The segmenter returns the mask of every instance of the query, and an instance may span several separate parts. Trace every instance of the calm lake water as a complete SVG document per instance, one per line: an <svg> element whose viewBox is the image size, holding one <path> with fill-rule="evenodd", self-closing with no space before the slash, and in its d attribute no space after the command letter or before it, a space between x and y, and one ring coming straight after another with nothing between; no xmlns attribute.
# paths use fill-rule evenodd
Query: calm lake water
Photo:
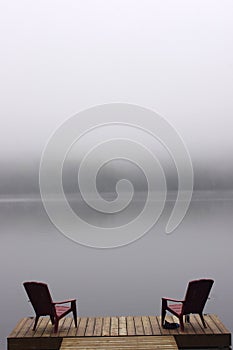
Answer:
<svg viewBox="0 0 233 350"><path fill-rule="evenodd" d="M173 202L166 203L165 209L157 224L142 238L129 245L112 249L99 249L89 248L73 242L58 231L50 221L40 201L20 201L10 200L0 202L1 242L0 249L1 283L0 313L1 323L0 332L1 350L6 349L6 338L21 317L34 315L22 285L23 281L34 280L47 282L55 300L72 297L78 298L78 311L80 316L131 315L160 315L161 297L166 296L182 298L189 280L209 277L215 280L210 299L204 311L217 314L226 326L232 331L233 327L232 307L233 303L233 276L232 272L233 260L232 254L233 240L233 198L231 194L222 193L208 194L194 194L188 213L178 228L170 235L164 234L164 228L173 206Z"/></svg>

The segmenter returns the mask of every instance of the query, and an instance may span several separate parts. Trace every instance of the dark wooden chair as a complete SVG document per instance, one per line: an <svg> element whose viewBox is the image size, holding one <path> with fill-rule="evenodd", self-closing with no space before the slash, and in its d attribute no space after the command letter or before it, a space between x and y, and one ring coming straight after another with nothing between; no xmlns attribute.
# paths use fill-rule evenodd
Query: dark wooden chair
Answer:
<svg viewBox="0 0 233 350"><path fill-rule="evenodd" d="M35 321L33 329L35 331L38 321L40 316L46 316L46 315L50 316L51 321L54 326L54 334L58 331L59 320L72 311L74 319L75 326L77 329L77 316L76 303L76 299L64 300L65 301L55 302L53 301L50 293L47 284L39 282L24 282L23 284L32 305L36 314ZM65 306L61 304L70 303L70 306Z"/></svg>
<svg viewBox="0 0 233 350"><path fill-rule="evenodd" d="M189 282L184 300L179 300L167 298L162 298L161 322L163 327L166 314L166 310L173 314L179 319L180 323L181 331L184 331L184 327L183 316L185 316L187 322L189 320L189 314L197 314L200 316L204 329L206 326L203 315L203 310L209 295L211 289L214 282L212 279L201 279L199 280L195 280ZM168 304L168 300L172 302L172 304Z"/></svg>

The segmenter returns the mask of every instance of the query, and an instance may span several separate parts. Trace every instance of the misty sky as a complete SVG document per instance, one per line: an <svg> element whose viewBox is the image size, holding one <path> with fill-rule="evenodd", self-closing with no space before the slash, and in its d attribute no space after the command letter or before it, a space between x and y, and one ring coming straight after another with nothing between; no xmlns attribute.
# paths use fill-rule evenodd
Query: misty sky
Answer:
<svg viewBox="0 0 233 350"><path fill-rule="evenodd" d="M45 1L35 2L22 0L22 1L2 1L0 13L0 34L1 50L0 61L1 117L0 160L1 164L0 183L0 191L1 195L38 192L38 168L42 151L48 139L57 127L67 119L80 111L95 105L113 102L123 102L144 106L157 112L168 120L176 129L182 137L188 148L193 162L195 178L195 189L233 189L232 175L233 125L232 115L233 109L233 26L232 17L233 5L232 1L201 0L186 0L116 1ZM168 173L173 174L173 169L168 169Z"/></svg>

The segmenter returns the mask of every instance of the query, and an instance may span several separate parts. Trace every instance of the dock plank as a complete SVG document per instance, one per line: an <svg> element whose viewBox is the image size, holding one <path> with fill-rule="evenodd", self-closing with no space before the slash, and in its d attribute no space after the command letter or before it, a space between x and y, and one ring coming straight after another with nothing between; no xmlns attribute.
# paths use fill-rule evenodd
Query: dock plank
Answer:
<svg viewBox="0 0 233 350"><path fill-rule="evenodd" d="M119 334L120 336L124 336L127 335L127 330L126 317L122 316L120 317L119 318Z"/></svg>
<svg viewBox="0 0 233 350"><path fill-rule="evenodd" d="M136 334L135 330L135 326L133 317L132 316L128 316L126 317L127 329L127 334L130 336L134 336Z"/></svg>
<svg viewBox="0 0 233 350"><path fill-rule="evenodd" d="M205 315L205 321L208 327L211 329L214 334L220 334L222 333L220 329L219 329L215 323L211 318L209 315Z"/></svg>
<svg viewBox="0 0 233 350"><path fill-rule="evenodd" d="M196 325L200 324L199 325L199 329L201 328L205 334L213 334L213 332L211 328L210 328L208 324L207 323L207 327L205 328L204 328L200 318L198 315L192 315L191 319L190 317L191 320L195 319L196 321Z"/></svg>
<svg viewBox="0 0 233 350"><path fill-rule="evenodd" d="M135 326L136 335L144 335L144 331L142 321L142 317L138 316L134 316L134 320Z"/></svg>
<svg viewBox="0 0 233 350"><path fill-rule="evenodd" d="M158 323L160 327L161 335L170 335L170 330L168 329L163 328L161 322L161 316L158 316L157 319ZM169 315L168 317L167 314L165 319L168 321Z"/></svg>
<svg viewBox="0 0 233 350"><path fill-rule="evenodd" d="M47 319L49 319L47 324L43 333L43 337L51 337L49 336L53 333L54 329L52 324L50 318Z"/></svg>
<svg viewBox="0 0 233 350"><path fill-rule="evenodd" d="M110 329L111 321L110 317L105 317L103 318L102 327L102 336L110 336Z"/></svg>
<svg viewBox="0 0 233 350"><path fill-rule="evenodd" d="M80 320L77 331L76 335L79 336L84 336L85 334L87 323L88 319L86 317L82 317Z"/></svg>
<svg viewBox="0 0 233 350"><path fill-rule="evenodd" d="M67 317L66 319L65 317L62 327L58 329L58 336L61 337L66 337L68 333L72 323L72 319Z"/></svg>
<svg viewBox="0 0 233 350"><path fill-rule="evenodd" d="M119 332L119 322L118 317L113 316L112 318L111 316L111 325L110 332L111 336L118 336Z"/></svg>
<svg viewBox="0 0 233 350"><path fill-rule="evenodd" d="M49 319L48 317L44 317L40 319L39 322L38 326L36 330L33 335L33 337L41 337L43 335L44 331L47 326L48 322L49 324Z"/></svg>
<svg viewBox="0 0 233 350"><path fill-rule="evenodd" d="M208 315L210 316L213 321L214 321L217 326L221 331L223 333L229 334L230 332L222 323L217 316L218 315L212 314Z"/></svg>
<svg viewBox="0 0 233 350"><path fill-rule="evenodd" d="M148 316L142 316L142 322L145 336L146 335L150 335L154 334L152 332L150 320Z"/></svg>
<svg viewBox="0 0 233 350"><path fill-rule="evenodd" d="M158 321L158 317L154 316L149 316L150 321L152 330L152 333L155 335L161 335L161 326Z"/></svg>
<svg viewBox="0 0 233 350"><path fill-rule="evenodd" d="M60 337L59 334L62 330L63 329L63 325L65 321L65 318L64 318L60 320L59 323L58 331L56 334L54 331L54 325L52 325L52 330L50 336L50 337L55 338Z"/></svg>
<svg viewBox="0 0 233 350"><path fill-rule="evenodd" d="M34 323L34 319L32 318L28 318L19 331L17 335L17 337L23 338L27 336L27 334L30 330L31 329L32 329ZM32 335L30 336L33 336L33 332Z"/></svg>
<svg viewBox="0 0 233 350"><path fill-rule="evenodd" d="M189 318L190 320L190 322L185 322L185 321L184 319L184 323L185 333L188 334L195 335L196 333L195 327L193 325L193 319L191 314ZM179 323L179 320L174 316L175 321L173 321ZM177 330L178 333L182 333L180 329L180 326ZM202 331L201 328L200 331Z"/></svg>
<svg viewBox="0 0 233 350"><path fill-rule="evenodd" d="M198 322L196 317L193 316L195 315L190 315L190 323L192 326L194 330L194 334L204 334L204 331L203 326L202 328L199 322ZM185 324L185 333L186 331L186 322Z"/></svg>
<svg viewBox="0 0 233 350"><path fill-rule="evenodd" d="M102 317L97 317L96 320L94 329L93 336L101 336L102 332L102 324L103 320Z"/></svg>
<svg viewBox="0 0 233 350"><path fill-rule="evenodd" d="M73 318L69 329L67 335L67 337L71 337L76 336L77 330L79 325L80 319L78 316L77 321L77 329L75 326Z"/></svg>
<svg viewBox="0 0 233 350"><path fill-rule="evenodd" d="M105 337L109 337L111 335L110 328L111 324L111 320L110 317L103 317L102 328L102 336Z"/></svg>
<svg viewBox="0 0 233 350"><path fill-rule="evenodd" d="M89 317L87 323L86 331L85 332L85 336L93 336L95 324L95 318L93 317Z"/></svg>
<svg viewBox="0 0 233 350"><path fill-rule="evenodd" d="M27 321L27 318L22 318L24 319L21 319L13 330L8 337L9 338L13 338L17 337L18 334L20 330Z"/></svg>

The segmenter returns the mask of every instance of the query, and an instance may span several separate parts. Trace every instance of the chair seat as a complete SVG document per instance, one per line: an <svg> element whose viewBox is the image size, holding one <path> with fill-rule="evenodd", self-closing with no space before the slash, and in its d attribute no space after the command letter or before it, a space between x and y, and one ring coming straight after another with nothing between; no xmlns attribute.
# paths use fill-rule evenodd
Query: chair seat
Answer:
<svg viewBox="0 0 233 350"><path fill-rule="evenodd" d="M60 318L62 315L66 313L70 310L71 310L70 307L62 306L55 306L57 316Z"/></svg>
<svg viewBox="0 0 233 350"><path fill-rule="evenodd" d="M183 305L181 304L171 304L167 307L168 311L169 309L175 313L179 315L182 313L182 309Z"/></svg>

